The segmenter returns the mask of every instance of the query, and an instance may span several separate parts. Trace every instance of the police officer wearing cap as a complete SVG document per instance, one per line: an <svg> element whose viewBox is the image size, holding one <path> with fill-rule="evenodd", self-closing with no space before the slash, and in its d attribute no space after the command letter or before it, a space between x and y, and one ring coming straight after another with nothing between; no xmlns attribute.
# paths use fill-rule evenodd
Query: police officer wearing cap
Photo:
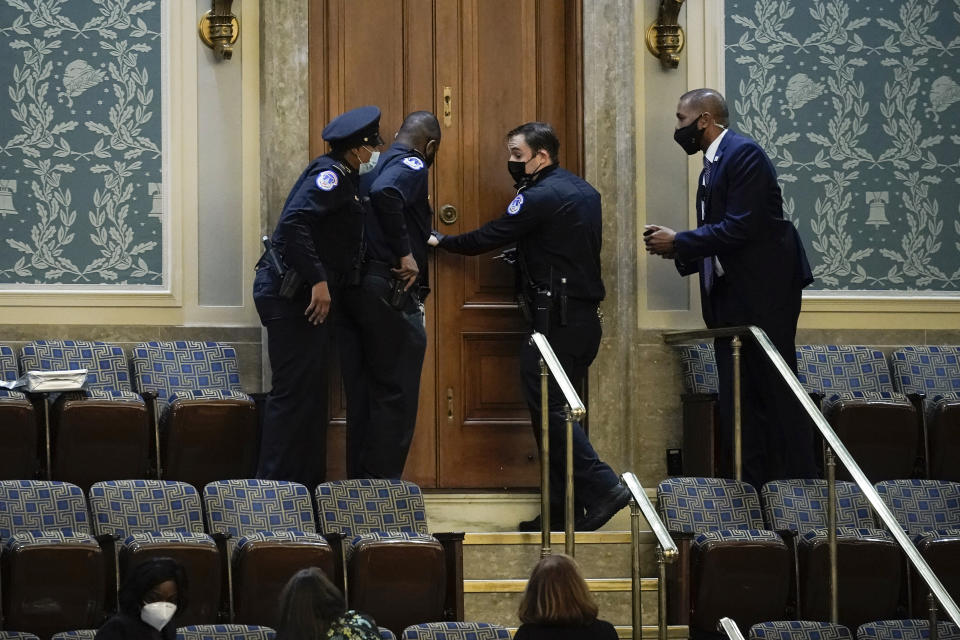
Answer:
<svg viewBox="0 0 960 640"><path fill-rule="evenodd" d="M326 435L323 411L326 389L317 388L327 366L328 314L336 310L344 287L359 279L363 214L359 193L359 176L375 166L382 141L379 136L380 109L371 105L347 111L330 122L322 131L322 138L331 145L330 152L311 161L290 191L272 238L264 241L268 249L258 262L253 297L262 323L267 328L268 350L272 371L272 388L266 400L257 477L264 479L292 480L312 488L324 480L326 468Z"/></svg>
<svg viewBox="0 0 960 640"><path fill-rule="evenodd" d="M364 225L365 255L360 286L344 291L342 313L337 315L335 328L347 405L347 473L350 478L401 478L416 424L421 371L427 343L423 302L428 291L427 244L431 229L432 213L428 199L428 172L438 150L441 134L439 123L432 112L418 111L407 115L390 148L382 154L375 170L361 177L361 200L368 194L370 206Z"/></svg>
<svg viewBox="0 0 960 640"><path fill-rule="evenodd" d="M598 350L602 332L597 306L606 294L601 277L601 205L599 193L586 182L557 165L559 142L550 124L532 121L509 132L506 137L509 154L508 169L519 191L502 216L469 233L447 237L435 232L430 244L455 253L475 255L513 243L517 248L514 265L518 275L518 299L521 309L530 309L531 328L545 334L574 387L579 389ZM598 457L581 426L575 422L573 438L576 530L596 530L629 502L629 493L612 469ZM565 399L554 381L549 386L550 475L551 529L562 529L565 457ZM525 341L520 357L523 388L538 442L541 405L539 351L530 341ZM520 530L540 530L540 517L520 523Z"/></svg>

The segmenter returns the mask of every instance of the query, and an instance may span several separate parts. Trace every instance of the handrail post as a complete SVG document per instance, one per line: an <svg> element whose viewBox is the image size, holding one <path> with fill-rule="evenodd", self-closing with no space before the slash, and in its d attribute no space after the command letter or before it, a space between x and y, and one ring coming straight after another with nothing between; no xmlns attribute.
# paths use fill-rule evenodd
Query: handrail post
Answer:
<svg viewBox="0 0 960 640"><path fill-rule="evenodd" d="M575 503L573 473L573 411L568 403L565 407L566 429L566 443L565 447L566 453L565 476L565 553L571 557L575 556L575 520L574 509Z"/></svg>
<svg viewBox="0 0 960 640"><path fill-rule="evenodd" d="M733 409L734 443L734 466L735 480L742 481L742 434L741 383L741 370L740 363L742 342L740 336L734 335L731 340L733 379Z"/></svg>
<svg viewBox="0 0 960 640"><path fill-rule="evenodd" d="M838 571L836 505L836 481L835 477L836 465L835 457L832 449L829 445L825 445L825 463L827 479L828 496L827 515L828 539L830 570L830 602L831 622L838 623Z"/></svg>
<svg viewBox="0 0 960 640"><path fill-rule="evenodd" d="M929 615L930 633L929 640L938 640L937 609L937 603L934 595L931 591L928 595Z"/></svg>
<svg viewBox="0 0 960 640"><path fill-rule="evenodd" d="M667 640L668 627L667 620L667 595L666 584L667 580L666 565L667 561L663 547L658 545L657 556L659 573L658 578L658 620L659 640Z"/></svg>
<svg viewBox="0 0 960 640"><path fill-rule="evenodd" d="M549 457L550 453L549 440L549 403L548 390L549 382L548 378L549 374L545 360L541 357L540 362L541 390L541 449L540 453L541 463L541 532L542 536L541 551L541 558L551 554L550 530L550 514Z"/></svg>
<svg viewBox="0 0 960 640"><path fill-rule="evenodd" d="M639 543L640 533L640 522L641 510L635 499L631 499L630 505L631 511L632 581L631 579L632 595L632 637L637 640L642 637L642 614L640 560L640 547Z"/></svg>

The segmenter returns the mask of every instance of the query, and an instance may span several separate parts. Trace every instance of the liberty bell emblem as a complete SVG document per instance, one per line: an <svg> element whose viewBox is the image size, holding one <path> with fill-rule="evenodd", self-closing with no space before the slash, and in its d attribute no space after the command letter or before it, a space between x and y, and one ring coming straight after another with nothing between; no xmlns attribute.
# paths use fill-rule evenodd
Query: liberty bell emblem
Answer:
<svg viewBox="0 0 960 640"><path fill-rule="evenodd" d="M872 225L877 229L882 225L887 225L889 222L885 213L885 204L889 202L889 192L884 191L882 192L866 192L866 202L869 206L869 214L865 224Z"/></svg>
<svg viewBox="0 0 960 640"><path fill-rule="evenodd" d="M16 180L0 180L0 216L5 217L9 214L16 214L18 213L14 207L13 198L13 194L17 189Z"/></svg>

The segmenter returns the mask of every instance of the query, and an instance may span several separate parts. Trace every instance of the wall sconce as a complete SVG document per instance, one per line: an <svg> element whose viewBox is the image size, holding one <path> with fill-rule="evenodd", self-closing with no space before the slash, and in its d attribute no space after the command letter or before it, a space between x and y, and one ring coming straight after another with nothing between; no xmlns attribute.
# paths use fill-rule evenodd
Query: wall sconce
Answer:
<svg viewBox="0 0 960 640"><path fill-rule="evenodd" d="M684 0L660 0L659 12L656 21L651 24L646 33L646 44L649 51L660 59L663 68L676 69L679 63L679 54L685 43L685 35L678 22L678 16Z"/></svg>
<svg viewBox="0 0 960 640"><path fill-rule="evenodd" d="M233 45L239 37L239 20L231 11L232 0L211 0L212 8L202 16L199 25L199 35L204 44L213 49L216 56L222 60L231 60L233 51Z"/></svg>

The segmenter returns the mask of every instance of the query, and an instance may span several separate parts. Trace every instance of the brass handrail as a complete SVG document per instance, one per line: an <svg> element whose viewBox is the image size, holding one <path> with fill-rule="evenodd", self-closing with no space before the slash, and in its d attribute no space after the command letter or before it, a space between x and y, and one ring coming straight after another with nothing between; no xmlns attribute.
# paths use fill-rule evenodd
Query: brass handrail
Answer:
<svg viewBox="0 0 960 640"><path fill-rule="evenodd" d="M666 344L672 345L693 340L712 337L752 336L801 404L824 438L828 446L841 461L873 508L954 623L960 625L960 610L896 519L801 384L763 330L755 326L739 326L723 328L664 333L663 337ZM837 591L835 581L831 586L833 600ZM830 555L835 557L835 551Z"/></svg>
<svg viewBox="0 0 960 640"><path fill-rule="evenodd" d="M566 400L565 413L566 430L565 469L565 552L572 557L575 553L575 532L573 469L573 423L586 415L586 409L569 379L547 339L542 333L533 332L530 339L540 352L541 386L541 534L542 538L541 557L550 555L549 448L549 412L547 371L552 374Z"/></svg>
<svg viewBox="0 0 960 640"><path fill-rule="evenodd" d="M641 511L658 540L658 563L659 569L658 592L658 636L660 640L667 640L666 591L666 564L671 562L678 556L678 548L635 475L631 472L626 472L620 477L632 496L631 511L632 574L632 611L633 637L639 639L642 635L642 616L641 593L639 523Z"/></svg>

